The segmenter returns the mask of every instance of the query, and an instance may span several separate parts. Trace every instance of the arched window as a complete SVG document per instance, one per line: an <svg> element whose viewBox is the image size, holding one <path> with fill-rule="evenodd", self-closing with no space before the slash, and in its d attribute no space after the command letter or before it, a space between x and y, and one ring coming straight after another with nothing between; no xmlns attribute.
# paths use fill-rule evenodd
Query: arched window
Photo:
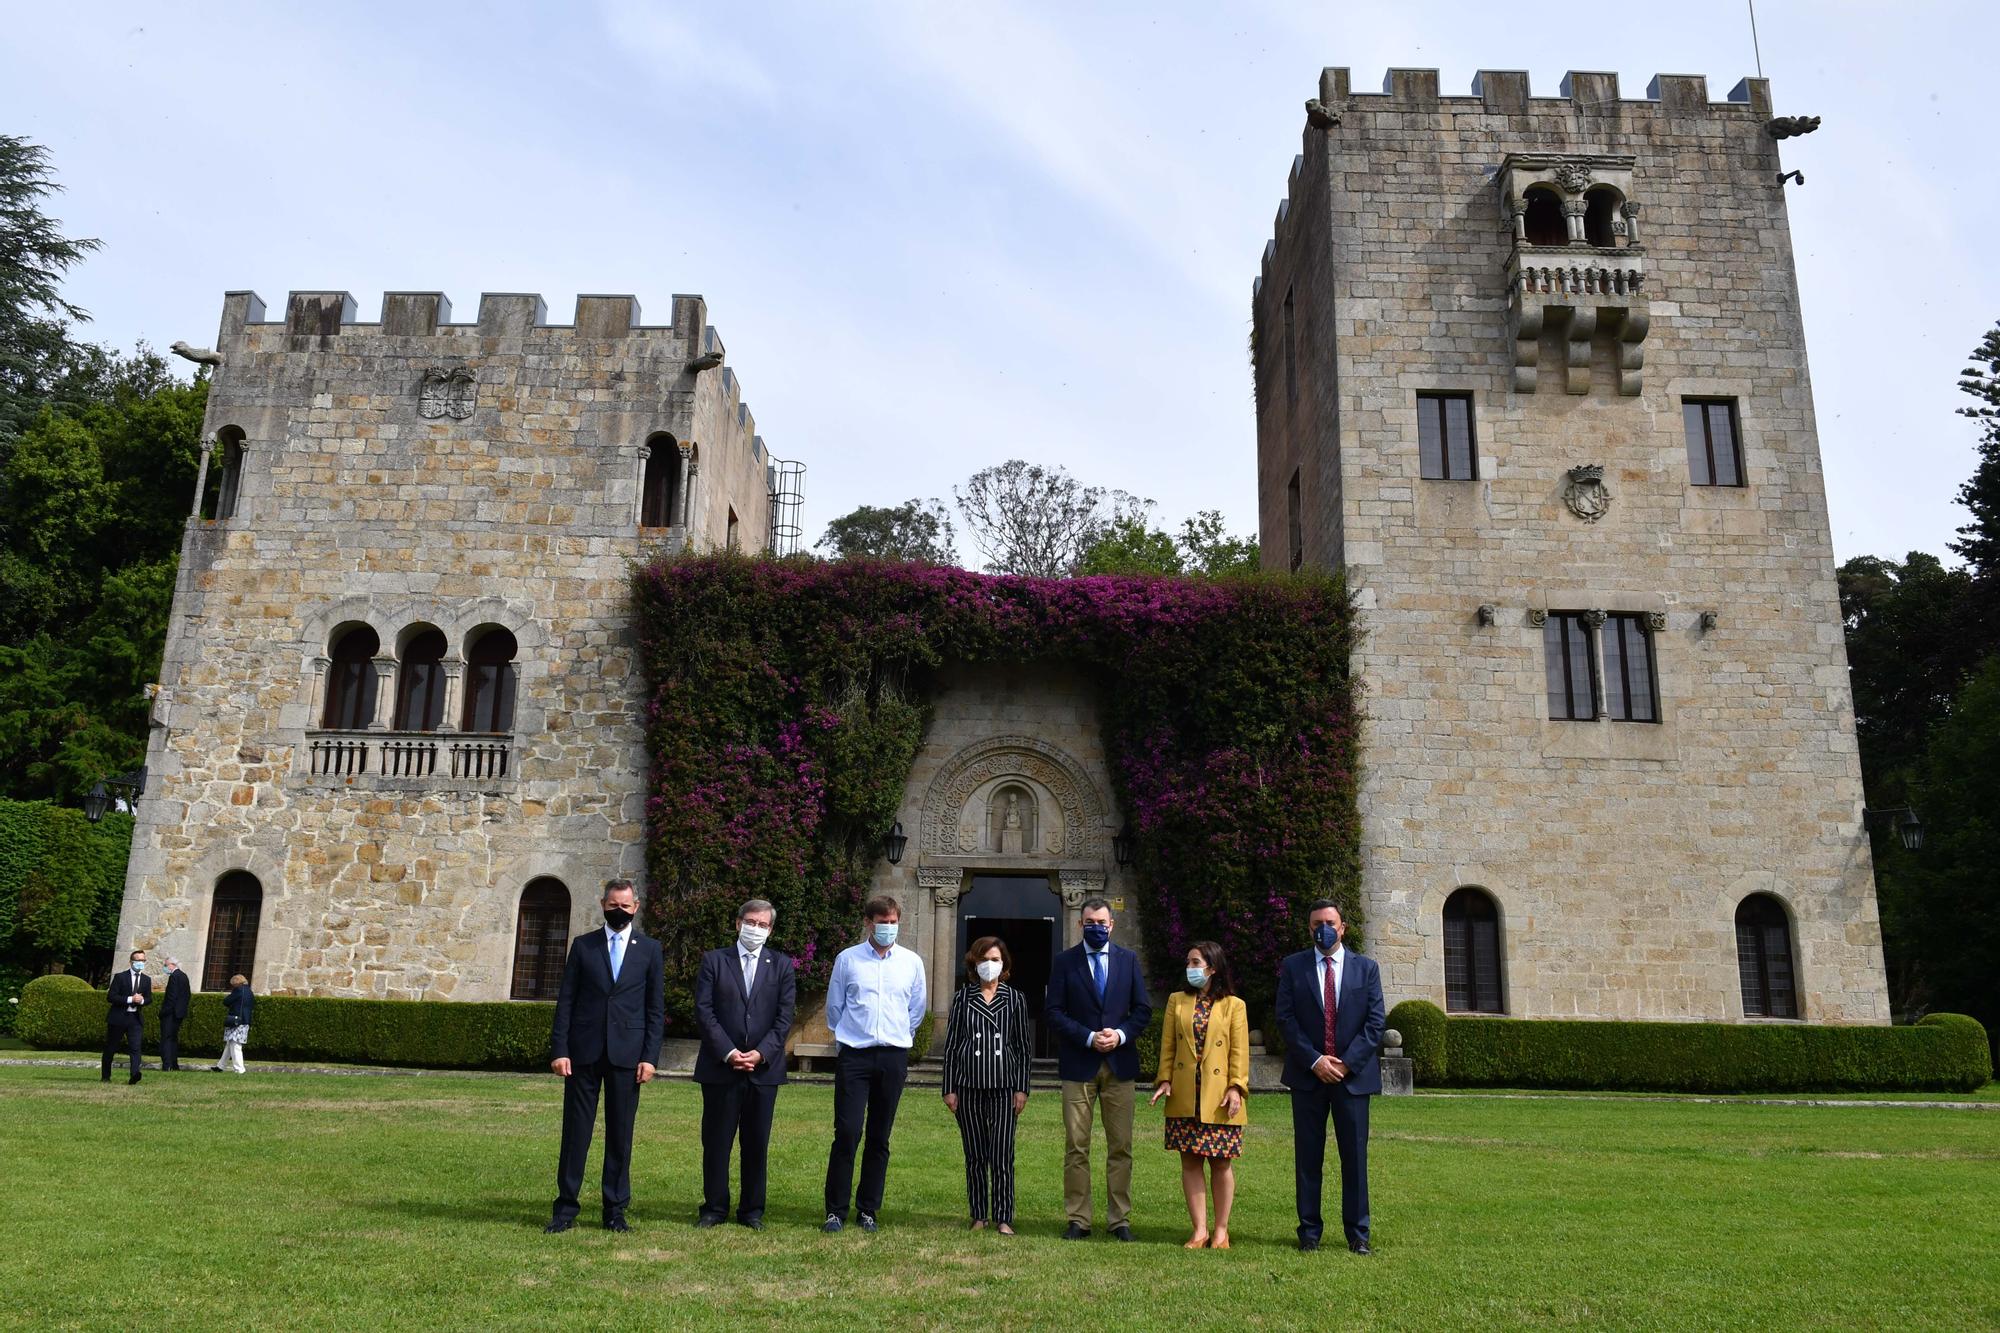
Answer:
<svg viewBox="0 0 2000 1333"><path fill-rule="evenodd" d="M1589 189L1585 197L1584 229L1586 241L1594 247L1610 248L1618 244L1614 229L1614 221L1617 217L1621 198L1616 190L1606 185Z"/></svg>
<svg viewBox="0 0 2000 1333"><path fill-rule="evenodd" d="M1798 1014L1794 985L1794 969L1788 916L1781 902L1768 894L1751 894L1738 907L1735 919L1741 991L1745 1016L1796 1018Z"/></svg>
<svg viewBox="0 0 2000 1333"><path fill-rule="evenodd" d="M379 650L379 636L368 625L356 625L337 632L329 655L331 659L322 726L335 730L356 730L368 728L375 717L376 677L373 661Z"/></svg>
<svg viewBox="0 0 2000 1333"><path fill-rule="evenodd" d="M416 627L404 633L399 665L394 728L403 731L432 731L441 724L444 709L445 677L442 661L447 645L443 632L433 627Z"/></svg>
<svg viewBox="0 0 2000 1333"><path fill-rule="evenodd" d="M461 723L462 731L474 733L504 733L512 730L516 691L517 667L513 664L519 650L515 636L504 627L490 626L478 631L469 648L465 700Z"/></svg>
<svg viewBox="0 0 2000 1333"><path fill-rule="evenodd" d="M241 870L224 874L217 883L213 899L202 973L202 990L226 992L231 975L253 976L262 894L260 881L253 875Z"/></svg>
<svg viewBox="0 0 2000 1333"><path fill-rule="evenodd" d="M1454 891L1445 902L1443 914L1447 1011L1496 1014L1503 1013L1500 967L1501 962L1498 909L1493 899L1481 889L1466 887Z"/></svg>
<svg viewBox="0 0 2000 1333"><path fill-rule="evenodd" d="M1527 189L1525 196L1527 207L1524 221L1526 240L1531 246L1562 246L1568 244L1568 231L1560 197L1551 189L1538 186Z"/></svg>
<svg viewBox="0 0 2000 1333"><path fill-rule="evenodd" d="M644 465L640 525L646 527L671 527L679 521L677 506L681 460L677 443L671 435L660 433L649 438L647 444L650 451Z"/></svg>
<svg viewBox="0 0 2000 1333"><path fill-rule="evenodd" d="M515 1000L552 1000L558 997L567 952L570 898L564 883L552 877L539 877L529 882L522 894L519 907L511 995Z"/></svg>

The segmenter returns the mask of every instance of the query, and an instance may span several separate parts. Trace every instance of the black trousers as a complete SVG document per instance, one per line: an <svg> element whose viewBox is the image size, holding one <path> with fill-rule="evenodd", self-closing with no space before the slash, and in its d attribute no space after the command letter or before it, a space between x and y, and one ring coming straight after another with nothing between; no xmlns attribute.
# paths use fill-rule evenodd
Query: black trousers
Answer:
<svg viewBox="0 0 2000 1333"><path fill-rule="evenodd" d="M730 1204L729 1170L733 1144L741 1140L741 1189L737 1218L745 1223L761 1217L765 1209L768 1153L778 1084L757 1084L744 1077L732 1076L726 1083L702 1083L703 1216L727 1217Z"/></svg>
<svg viewBox="0 0 2000 1333"><path fill-rule="evenodd" d="M136 1080L140 1077L142 1065L143 1024L137 1013L122 1013L114 1011L108 1015L101 1070L103 1078L109 1079L115 1057L121 1046L129 1049L131 1079Z"/></svg>
<svg viewBox="0 0 2000 1333"><path fill-rule="evenodd" d="M1014 1157L1017 1117L1013 1108L1013 1089L1004 1088L958 1089L957 1118L965 1158L968 1201L971 1219L1012 1225L1015 1198Z"/></svg>
<svg viewBox="0 0 2000 1333"><path fill-rule="evenodd" d="M622 1216L630 1201L630 1161L635 1117L640 1093L636 1068L612 1066L601 1059L591 1065L573 1061L571 1075L565 1079L562 1139L558 1166L558 1191L553 1213L555 1221L573 1220L580 1212L579 1195L595 1124L601 1089L605 1106L605 1146L602 1171L603 1212L606 1219Z"/></svg>
<svg viewBox="0 0 2000 1333"><path fill-rule="evenodd" d="M890 1152L889 1142L907 1071L908 1049L887 1046L859 1047L839 1046L835 1084L834 1137L829 1157L825 1189L826 1213L847 1219L856 1146L865 1138L859 1184L851 1199L855 1210L864 1215L877 1216L882 1203Z"/></svg>
<svg viewBox="0 0 2000 1333"><path fill-rule="evenodd" d="M183 1020L177 1017L163 1014L160 1021L160 1053L162 1070L179 1070L178 1055L179 1048L178 1033Z"/></svg>
<svg viewBox="0 0 2000 1333"><path fill-rule="evenodd" d="M1341 1171L1341 1206L1343 1229L1349 1246L1369 1241L1370 1217L1367 1177L1367 1149L1370 1096L1353 1096L1334 1085L1309 1089L1296 1089L1291 1092L1295 1145L1295 1183L1299 1238L1318 1241L1323 1233L1322 1185L1327 1123L1331 1117Z"/></svg>

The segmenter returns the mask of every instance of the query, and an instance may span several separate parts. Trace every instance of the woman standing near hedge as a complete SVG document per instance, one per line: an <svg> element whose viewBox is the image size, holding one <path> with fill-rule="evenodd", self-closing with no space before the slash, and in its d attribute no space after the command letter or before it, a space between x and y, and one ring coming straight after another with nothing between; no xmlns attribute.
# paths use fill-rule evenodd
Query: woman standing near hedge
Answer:
<svg viewBox="0 0 2000 1333"><path fill-rule="evenodd" d="M1233 1159L1241 1153L1249 1070L1247 1007L1233 992L1222 947L1213 941L1197 941L1186 954L1186 991L1171 996L1166 1009L1153 1104L1166 1097L1165 1148L1180 1151L1183 1187L1194 1231L1185 1248L1229 1248L1228 1224L1234 1197ZM1214 1197L1214 1229L1208 1228L1204 1161Z"/></svg>
<svg viewBox="0 0 2000 1333"><path fill-rule="evenodd" d="M1006 983L1011 974L1011 955L1000 938L987 936L974 941L964 960L966 982L956 991L950 1008L943 1056L942 1099L960 1124L972 1230L985 1229L989 1216L1000 1234L1011 1236L1015 1196L1013 1163L1017 1120L1028 1099L1031 1054L1030 1021L1025 997Z"/></svg>
<svg viewBox="0 0 2000 1333"><path fill-rule="evenodd" d="M237 973L230 978L231 989L225 999L224 1049L213 1069L219 1072L227 1070L240 1074L246 1072L242 1051L247 1042L254 1004L254 999L247 977Z"/></svg>

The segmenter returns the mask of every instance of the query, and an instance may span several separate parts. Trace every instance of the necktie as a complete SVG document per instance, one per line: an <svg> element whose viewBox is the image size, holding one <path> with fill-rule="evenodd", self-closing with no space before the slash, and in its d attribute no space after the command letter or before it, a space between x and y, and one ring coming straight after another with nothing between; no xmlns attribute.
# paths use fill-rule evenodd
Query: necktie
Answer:
<svg viewBox="0 0 2000 1333"><path fill-rule="evenodd" d="M613 934L611 938L610 968L614 984L619 976L624 945L623 935Z"/></svg>
<svg viewBox="0 0 2000 1333"><path fill-rule="evenodd" d="M1324 1034L1323 1053L1327 1055L1337 1055L1335 1040L1337 1017L1337 1000L1333 957L1327 956L1325 964L1324 997Z"/></svg>
<svg viewBox="0 0 2000 1333"><path fill-rule="evenodd" d="M1104 968L1104 951L1097 951L1090 954L1093 967L1096 991L1100 1002L1104 998L1107 986L1107 980Z"/></svg>
<svg viewBox="0 0 2000 1333"><path fill-rule="evenodd" d="M746 996L751 992L756 966L757 955L753 953L746 953L744 957L742 973L743 984Z"/></svg>

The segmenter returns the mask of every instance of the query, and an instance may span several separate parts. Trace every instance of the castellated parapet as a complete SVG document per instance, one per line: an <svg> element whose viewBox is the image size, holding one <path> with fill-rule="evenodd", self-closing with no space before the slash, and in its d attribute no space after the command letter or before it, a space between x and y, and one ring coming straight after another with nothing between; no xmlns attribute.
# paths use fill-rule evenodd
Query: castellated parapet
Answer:
<svg viewBox="0 0 2000 1333"><path fill-rule="evenodd" d="M700 296L674 296L669 324L647 327L632 296L580 296L571 326L550 325L540 296L486 293L475 322L455 324L440 292L388 292L377 323L361 324L347 292L296 291L274 321L254 292L227 294L204 427L204 494L184 539L118 946L175 952L205 985L241 965L259 991L407 998L496 998L539 993L546 976L517 933L530 927L554 946L593 920L598 887L615 873L643 880L643 695L628 599L633 565L662 549L766 548L770 529L770 461Z"/></svg>
<svg viewBox="0 0 2000 1333"><path fill-rule="evenodd" d="M1643 99L1621 97L1615 74L1571 72L1556 98L1534 96L1525 72L1481 71L1469 96L1441 96L1435 70L1390 70L1381 93L1355 92L1345 68L1323 72L1253 293L1263 564L1343 569L1361 612L1363 886L1370 943L1391 995L1522 1017L1766 1018L1789 968L1792 1016L1814 1021L1886 1023L1888 1007L1828 521L1779 153L1768 84L1748 78L1715 103L1700 76L1659 75ZM1445 905L1464 888L1475 911L1456 915L1448 948ZM1448 958L1495 971L1475 981L1447 974ZM1773 924L1741 931L1749 907L1779 912Z"/></svg>

